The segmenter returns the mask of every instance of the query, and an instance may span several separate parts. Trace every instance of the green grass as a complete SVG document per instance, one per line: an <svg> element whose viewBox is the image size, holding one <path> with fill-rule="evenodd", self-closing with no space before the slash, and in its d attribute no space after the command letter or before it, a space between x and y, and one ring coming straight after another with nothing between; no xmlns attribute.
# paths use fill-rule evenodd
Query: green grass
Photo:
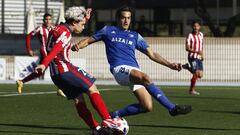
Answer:
<svg viewBox="0 0 240 135"><path fill-rule="evenodd" d="M174 102L180 104L189 104L193 106L193 111L191 114L184 116L171 117L166 110L156 102L154 102L154 110L148 113L129 117L125 117L131 127L128 135L240 135L240 87L201 87L197 88L201 92L201 96L192 96L187 93L187 87L161 87L169 98ZM78 116L72 102L65 99L54 94L32 95L3 97L3 95L15 93L15 85L5 84L0 86L0 134L3 135L88 135L88 128ZM101 91L102 95L110 111L115 110L131 103L137 102L133 94L129 91L127 87L113 86L98 86L99 89L114 89L111 91ZM39 92L54 91L57 89L52 85L24 85L24 92ZM99 122L101 120L95 111L93 112ZM89 103L88 105L92 111L93 110Z"/></svg>

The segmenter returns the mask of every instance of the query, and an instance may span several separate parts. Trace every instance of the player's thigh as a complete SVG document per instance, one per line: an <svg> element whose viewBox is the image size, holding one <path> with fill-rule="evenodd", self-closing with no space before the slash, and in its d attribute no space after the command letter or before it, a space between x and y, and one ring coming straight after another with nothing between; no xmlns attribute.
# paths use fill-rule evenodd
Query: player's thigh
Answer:
<svg viewBox="0 0 240 135"><path fill-rule="evenodd" d="M134 83L135 84L140 84L146 86L150 84L151 82L151 81L148 75L141 71L134 69L132 70L131 71L129 77L130 81Z"/></svg>
<svg viewBox="0 0 240 135"><path fill-rule="evenodd" d="M197 70L196 73L198 77L198 78L202 78L203 76L203 71L201 70Z"/></svg>
<svg viewBox="0 0 240 135"><path fill-rule="evenodd" d="M199 78L202 78L203 76L203 62L201 60L197 60L197 68L196 66L197 71L196 71Z"/></svg>
<svg viewBox="0 0 240 135"><path fill-rule="evenodd" d="M141 87L139 88L134 91L134 95L135 95L139 102L146 111L152 111L153 106L152 104L152 100L151 96L145 88L146 87Z"/></svg>
<svg viewBox="0 0 240 135"><path fill-rule="evenodd" d="M89 75L83 71L77 70L73 70L64 73L57 76L52 77L52 78L54 82L58 87L58 88L62 89L62 90L69 100L70 99L74 99L78 97L78 96L84 92L89 93L89 91L90 87L92 91L96 90L96 89L93 84L96 79L93 77Z"/></svg>
<svg viewBox="0 0 240 135"><path fill-rule="evenodd" d="M118 66L114 68L113 67L112 73L114 77L118 84L125 86L127 86L135 84L141 84L139 83L135 83L139 81L130 81L131 76L130 75L133 70L137 72L138 70L140 73L140 69L138 69L138 68L126 65L121 65L119 66Z"/></svg>

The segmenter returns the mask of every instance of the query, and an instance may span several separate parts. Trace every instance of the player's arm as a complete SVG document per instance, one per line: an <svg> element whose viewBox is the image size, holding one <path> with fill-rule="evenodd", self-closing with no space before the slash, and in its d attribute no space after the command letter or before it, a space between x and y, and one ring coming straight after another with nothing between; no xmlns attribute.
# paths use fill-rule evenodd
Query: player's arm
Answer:
<svg viewBox="0 0 240 135"><path fill-rule="evenodd" d="M186 38L185 50L190 53L198 53L200 56L202 52L200 51L196 51L192 48L191 47L191 39L189 35L187 39Z"/></svg>
<svg viewBox="0 0 240 135"><path fill-rule="evenodd" d="M186 52L187 51L191 53L199 53L197 51L193 51L195 50L189 46L191 45L187 43L185 45Z"/></svg>
<svg viewBox="0 0 240 135"><path fill-rule="evenodd" d="M32 51L31 44L31 38L36 35L39 34L40 30L40 27L39 26L37 27L32 31L28 34L27 34L25 39L26 41L26 46L27 52L29 56L34 56L33 49Z"/></svg>
<svg viewBox="0 0 240 135"><path fill-rule="evenodd" d="M92 37L89 37L81 40L70 48L72 49L70 50L75 51L79 51L77 50L82 49L95 42L97 41Z"/></svg>
<svg viewBox="0 0 240 135"><path fill-rule="evenodd" d="M146 50L146 55L153 61L160 64L170 68L174 70L176 70L180 71L181 69L181 64L179 63L171 63L160 55L158 52L154 52L149 46Z"/></svg>
<svg viewBox="0 0 240 135"><path fill-rule="evenodd" d="M66 45L70 42L71 38L71 37L70 33L64 32L63 31L59 37L58 35L58 40L57 38L55 45L54 43L53 47L48 55L45 57L44 58L41 64L36 67L35 70L36 73L43 72L49 64L55 57L56 55L57 57L57 54L61 52Z"/></svg>
<svg viewBox="0 0 240 135"><path fill-rule="evenodd" d="M35 68L35 72L38 73L40 72L41 73L45 70L48 65L55 57L59 52L63 50L63 45L62 47L61 43L56 43L53 48L47 56L43 59L42 63Z"/></svg>
<svg viewBox="0 0 240 135"><path fill-rule="evenodd" d="M74 51L79 51L77 50L82 49L95 42L103 40L104 36L106 35L107 27L106 25L105 27L104 27L93 35L92 36L79 41L78 43L72 46L71 50Z"/></svg>
<svg viewBox="0 0 240 135"><path fill-rule="evenodd" d="M31 33L27 34L25 40L26 38L26 46L27 52L29 56L34 56L33 49L32 51L31 45L31 41L32 33L34 32L29 32Z"/></svg>

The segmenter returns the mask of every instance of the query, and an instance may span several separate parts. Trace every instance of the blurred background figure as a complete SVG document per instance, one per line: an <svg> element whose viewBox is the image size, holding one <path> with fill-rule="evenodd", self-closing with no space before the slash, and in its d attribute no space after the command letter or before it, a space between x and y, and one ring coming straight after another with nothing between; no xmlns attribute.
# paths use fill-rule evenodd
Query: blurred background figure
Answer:
<svg viewBox="0 0 240 135"><path fill-rule="evenodd" d="M43 17L43 23L42 25L37 27L32 31L26 35L26 46L28 55L33 57L34 55L34 53L31 47L31 39L33 36L37 36L40 43L40 54L38 59L36 63L41 63L44 57L48 56L47 55L46 45L47 43L49 33L54 27L52 24L52 15L48 13L45 13ZM16 82L17 86L17 90L20 95L22 92L23 84L34 79L38 77L43 77L44 73L40 73L32 72L32 73L23 79L21 80L17 80ZM65 96L60 89L59 91L58 89L58 95L60 95Z"/></svg>

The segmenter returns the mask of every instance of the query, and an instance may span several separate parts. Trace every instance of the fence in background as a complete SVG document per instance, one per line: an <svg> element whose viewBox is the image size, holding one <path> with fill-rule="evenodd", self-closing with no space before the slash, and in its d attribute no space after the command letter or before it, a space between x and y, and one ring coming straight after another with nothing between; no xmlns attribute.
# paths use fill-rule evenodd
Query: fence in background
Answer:
<svg viewBox="0 0 240 135"><path fill-rule="evenodd" d="M26 33L25 30L25 22L27 25L26 19L26 15L30 5L32 5L33 8L35 12L35 16L37 25L41 25L42 23L42 18L45 12L45 1L43 0L31 0L33 1L25 0L4 0L4 26L5 34L22 34ZM48 7L49 11L53 16L53 22L55 23L58 18L60 10L61 7L63 3L62 2L54 1L49 1L48 3ZM2 15L1 17L2 9L2 3L3 1L1 0L0 3L0 27L2 24ZM25 4L26 1L26 6ZM1 26L0 29L1 30Z"/></svg>
<svg viewBox="0 0 240 135"><path fill-rule="evenodd" d="M205 57L204 64L204 78L200 81L204 82L215 83L215 82L226 83L236 83L240 82L240 43L240 38L206 38L204 48L204 53ZM109 71L109 67L105 53L105 47L103 42L98 42L78 52L71 52L70 55L71 58L81 58L86 60L86 70L100 80L113 80L113 78ZM136 54L138 60L141 67L141 70L149 74L151 78L158 81L171 82L189 82L191 75L188 71L184 70L180 72L174 71L149 60L149 58L137 51ZM185 50L185 38L172 38L145 38L153 50L157 51L164 57L170 61L174 62L187 63L187 53ZM13 66L14 61L13 56L7 56L7 79L12 79L13 74ZM73 42L77 42L80 39L76 37L73 38Z"/></svg>

